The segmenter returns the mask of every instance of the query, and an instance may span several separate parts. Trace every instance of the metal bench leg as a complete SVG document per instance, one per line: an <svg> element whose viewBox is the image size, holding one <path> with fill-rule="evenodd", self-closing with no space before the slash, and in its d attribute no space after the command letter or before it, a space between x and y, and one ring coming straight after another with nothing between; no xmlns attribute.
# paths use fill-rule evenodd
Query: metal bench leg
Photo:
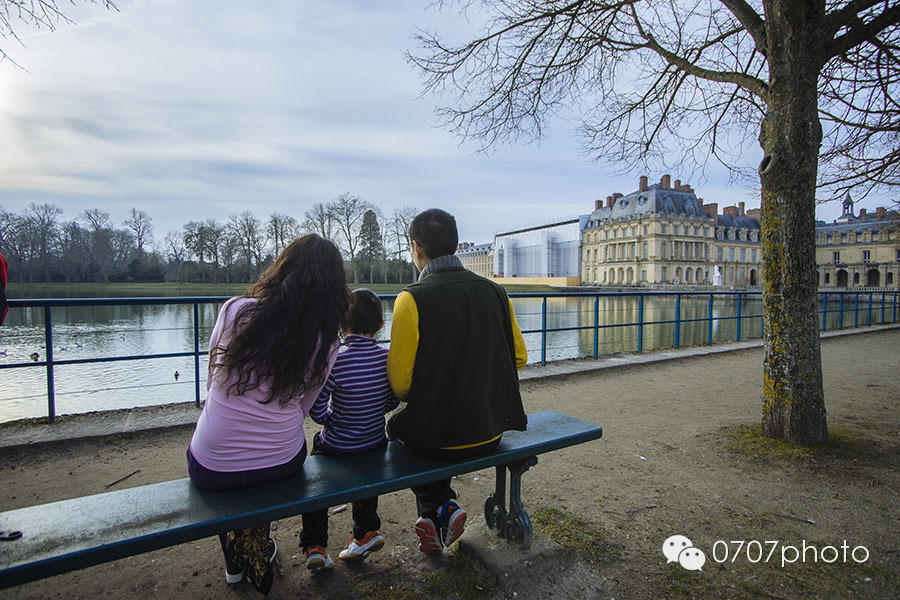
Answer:
<svg viewBox="0 0 900 600"><path fill-rule="evenodd" d="M496 466L496 485L495 492L485 501L485 517L489 528L496 529L499 535L511 541L519 542L524 546L528 546L532 538L533 530L529 515L525 510L521 498L521 476L532 466L537 465L537 457L531 457L506 465ZM505 510L506 482L506 469L510 471L509 513Z"/></svg>

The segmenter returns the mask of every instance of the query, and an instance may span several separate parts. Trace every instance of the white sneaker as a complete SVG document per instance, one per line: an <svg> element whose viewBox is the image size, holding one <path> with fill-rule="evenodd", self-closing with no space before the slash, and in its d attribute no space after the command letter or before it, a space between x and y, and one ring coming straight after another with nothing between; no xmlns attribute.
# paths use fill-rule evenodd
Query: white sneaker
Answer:
<svg viewBox="0 0 900 600"><path fill-rule="evenodd" d="M314 573L330 568L334 566L334 561L328 554L326 549L321 546L312 546L306 549L306 566L308 570Z"/></svg>
<svg viewBox="0 0 900 600"><path fill-rule="evenodd" d="M378 530L370 531L360 540L353 538L347 548L341 551L339 555L339 559L346 561L362 560L371 553L381 549L384 545L384 539Z"/></svg>

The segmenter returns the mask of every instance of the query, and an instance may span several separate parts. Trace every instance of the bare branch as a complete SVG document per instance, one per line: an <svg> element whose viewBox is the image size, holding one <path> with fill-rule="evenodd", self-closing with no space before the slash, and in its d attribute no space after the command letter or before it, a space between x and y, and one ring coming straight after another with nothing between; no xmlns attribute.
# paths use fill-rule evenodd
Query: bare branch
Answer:
<svg viewBox="0 0 900 600"><path fill-rule="evenodd" d="M767 52L767 42L764 22L757 12L743 0L720 0L722 4L726 6L752 37L756 45L756 51L765 56Z"/></svg>

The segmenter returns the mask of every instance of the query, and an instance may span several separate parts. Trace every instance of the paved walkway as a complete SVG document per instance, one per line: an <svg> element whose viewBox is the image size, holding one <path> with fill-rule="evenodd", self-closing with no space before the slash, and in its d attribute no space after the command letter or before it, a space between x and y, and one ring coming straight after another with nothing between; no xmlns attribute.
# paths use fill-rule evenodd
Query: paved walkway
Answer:
<svg viewBox="0 0 900 600"><path fill-rule="evenodd" d="M58 417L55 423L48 424L36 418L0 424L0 449L72 439L97 437L172 427L194 425L201 410L192 403L180 403L111 411L102 411ZM548 379L578 373L728 352L762 346L762 340L753 340L641 353L618 354L599 358L573 359L543 364L530 365L520 372L520 380ZM900 324L886 325L826 332L822 334L823 338L842 336L900 328Z"/></svg>

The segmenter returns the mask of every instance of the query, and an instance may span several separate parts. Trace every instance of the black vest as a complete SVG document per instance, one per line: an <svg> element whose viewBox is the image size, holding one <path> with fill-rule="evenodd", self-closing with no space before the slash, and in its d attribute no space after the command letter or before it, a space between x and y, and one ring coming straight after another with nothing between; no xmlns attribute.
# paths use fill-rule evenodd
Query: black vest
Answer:
<svg viewBox="0 0 900 600"><path fill-rule="evenodd" d="M465 269L451 268L435 271L406 288L417 303L419 338L411 385L406 406L391 419L390 430L392 435L415 447L431 449L485 442L509 430L525 430L527 422L520 395L508 298L502 287Z"/></svg>

